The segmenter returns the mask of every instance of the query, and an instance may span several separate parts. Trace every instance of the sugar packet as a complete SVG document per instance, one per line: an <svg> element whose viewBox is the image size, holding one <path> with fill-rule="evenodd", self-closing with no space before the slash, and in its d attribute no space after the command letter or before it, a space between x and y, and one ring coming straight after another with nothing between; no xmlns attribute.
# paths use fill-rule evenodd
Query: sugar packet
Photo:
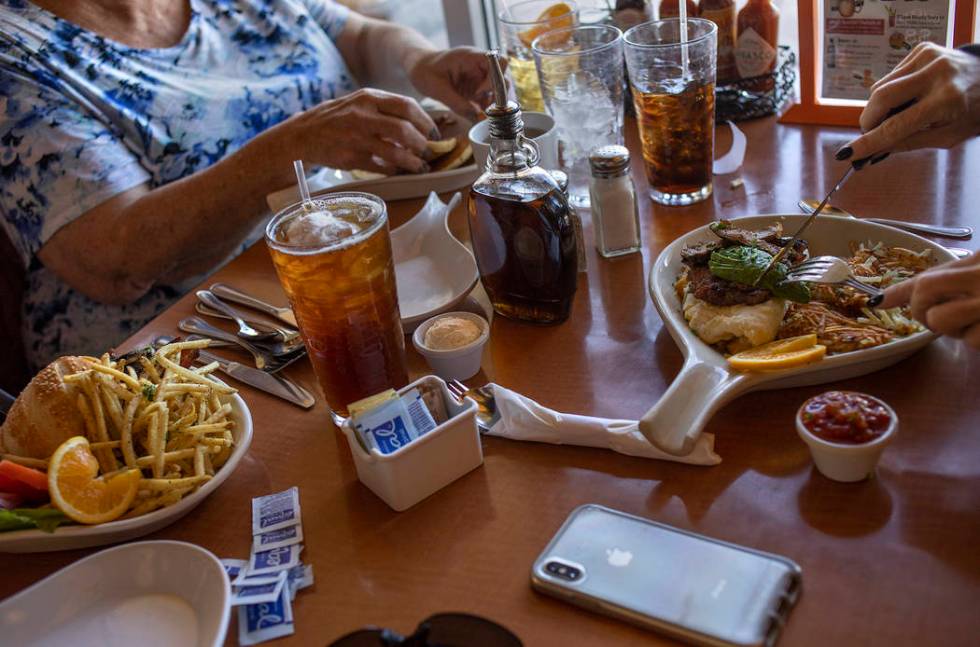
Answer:
<svg viewBox="0 0 980 647"><path fill-rule="evenodd" d="M288 586L290 594L290 600L295 599L296 592L313 585L314 581L312 565L299 564L288 571L287 588Z"/></svg>
<svg viewBox="0 0 980 647"><path fill-rule="evenodd" d="M262 551L253 551L249 559L247 577L265 575L283 570L287 570L299 564L299 556L303 548L302 544L295 544L288 546Z"/></svg>
<svg viewBox="0 0 980 647"><path fill-rule="evenodd" d="M299 501L298 488L293 487L282 492L254 498L252 504L253 535L264 533L301 524L301 513Z"/></svg>
<svg viewBox="0 0 980 647"><path fill-rule="evenodd" d="M239 644L245 647L295 633L289 592L284 586L275 602L245 605L238 608L239 637Z"/></svg>
<svg viewBox="0 0 980 647"><path fill-rule="evenodd" d="M261 551L274 549L296 544L301 543L303 539L302 524L292 526L258 534L253 536L253 551Z"/></svg>
<svg viewBox="0 0 980 647"><path fill-rule="evenodd" d="M220 560L229 579L233 583L241 574L247 570L246 567L249 561L245 560L225 558Z"/></svg>
<svg viewBox="0 0 980 647"><path fill-rule="evenodd" d="M236 587L231 598L231 606L250 605L274 602L279 598L288 582L288 571L281 571L272 583L258 584L252 584ZM289 588L290 600L294 597L293 589Z"/></svg>
<svg viewBox="0 0 980 647"><path fill-rule="evenodd" d="M403 447L436 427L436 423L425 404L418 389L412 389L396 400L388 400L352 420L355 430L360 436L365 446L369 448L376 448L381 454L390 454Z"/></svg>

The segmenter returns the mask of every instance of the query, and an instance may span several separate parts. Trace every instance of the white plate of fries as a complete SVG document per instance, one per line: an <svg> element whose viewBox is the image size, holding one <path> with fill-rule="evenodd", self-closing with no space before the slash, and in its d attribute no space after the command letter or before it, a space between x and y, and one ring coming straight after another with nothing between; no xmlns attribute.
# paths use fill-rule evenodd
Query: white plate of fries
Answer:
<svg viewBox="0 0 980 647"><path fill-rule="evenodd" d="M91 449L100 465L100 475L135 468L143 471L137 495L125 514L116 520L90 525L62 525L50 533L37 529L0 532L0 552L42 552L85 548L128 540L148 534L175 522L193 509L228 478L249 448L254 430L249 409L236 390L210 375L215 366L188 368L180 365L180 353L205 346L208 340L194 342L180 342L163 347L151 355L129 355L133 359L86 358L92 368L66 377L66 382L79 385L79 408Z"/></svg>

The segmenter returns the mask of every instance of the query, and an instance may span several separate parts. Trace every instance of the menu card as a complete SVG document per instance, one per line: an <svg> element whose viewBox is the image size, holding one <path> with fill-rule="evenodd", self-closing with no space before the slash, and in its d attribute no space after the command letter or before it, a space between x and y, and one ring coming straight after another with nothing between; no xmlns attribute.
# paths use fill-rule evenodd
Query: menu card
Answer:
<svg viewBox="0 0 980 647"><path fill-rule="evenodd" d="M894 68L916 44L927 41L946 46L951 40L952 28L950 19L952 0L821 0L823 36L822 97L837 99L867 100L870 95L870 87Z"/></svg>

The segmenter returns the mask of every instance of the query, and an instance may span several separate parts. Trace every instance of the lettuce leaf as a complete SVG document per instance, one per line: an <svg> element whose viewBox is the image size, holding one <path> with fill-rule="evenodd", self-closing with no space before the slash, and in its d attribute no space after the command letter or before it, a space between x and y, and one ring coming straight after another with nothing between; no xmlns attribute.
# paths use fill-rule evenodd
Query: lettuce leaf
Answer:
<svg viewBox="0 0 980 647"><path fill-rule="evenodd" d="M37 508L35 509L16 509L10 510L0 509L0 532L36 528L51 534L61 524L70 523L69 519L61 511L54 508Z"/></svg>
<svg viewBox="0 0 980 647"><path fill-rule="evenodd" d="M709 269L713 275L723 279L749 285L753 285L757 279L764 271L773 257L768 253L758 248L747 246L731 246L713 252L709 262ZM760 286L770 291L774 296L801 303L807 303L811 299L808 284L798 282L784 283L788 269L784 263L780 262L762 278Z"/></svg>

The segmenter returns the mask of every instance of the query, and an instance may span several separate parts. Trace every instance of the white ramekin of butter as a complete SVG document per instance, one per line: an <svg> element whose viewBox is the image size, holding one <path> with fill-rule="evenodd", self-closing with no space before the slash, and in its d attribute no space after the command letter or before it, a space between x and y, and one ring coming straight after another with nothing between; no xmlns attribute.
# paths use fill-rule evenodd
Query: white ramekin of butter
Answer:
<svg viewBox="0 0 980 647"><path fill-rule="evenodd" d="M422 354L433 371L440 377L446 380L467 380L480 371L483 348L489 337L490 324L481 316L468 312L451 312L438 315L422 323L413 333L413 345Z"/></svg>

